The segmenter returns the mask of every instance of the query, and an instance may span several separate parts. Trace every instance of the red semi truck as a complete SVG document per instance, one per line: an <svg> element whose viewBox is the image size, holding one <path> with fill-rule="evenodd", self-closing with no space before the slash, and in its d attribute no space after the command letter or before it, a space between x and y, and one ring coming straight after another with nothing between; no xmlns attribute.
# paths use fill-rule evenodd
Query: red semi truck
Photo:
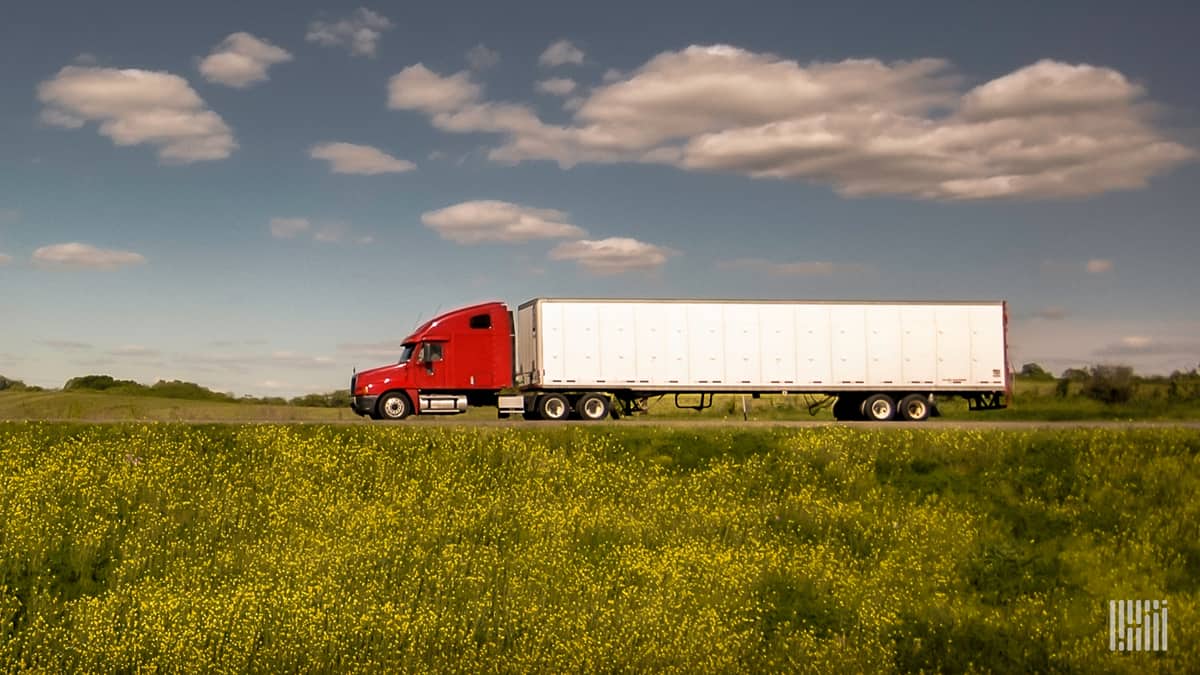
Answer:
<svg viewBox="0 0 1200 675"><path fill-rule="evenodd" d="M936 302L645 300L536 298L520 305L514 314L503 302L487 302L450 311L424 323L399 344L397 362L357 373L351 379L352 409L374 419L400 420L414 414L459 414L474 406L494 406L502 418L518 413L527 419L601 419L645 411L648 398L673 394L676 407L709 408L714 394L807 394L833 400L833 415L840 420L924 420L934 411L935 396L966 397L972 410L1002 409L1012 388L1007 354L1007 310L1004 302Z"/></svg>

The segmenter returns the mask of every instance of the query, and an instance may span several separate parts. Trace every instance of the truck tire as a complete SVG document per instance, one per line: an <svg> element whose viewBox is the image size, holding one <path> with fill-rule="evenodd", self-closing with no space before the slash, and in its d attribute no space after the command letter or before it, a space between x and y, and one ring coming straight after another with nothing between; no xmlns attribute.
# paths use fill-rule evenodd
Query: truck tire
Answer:
<svg viewBox="0 0 1200 675"><path fill-rule="evenodd" d="M861 412L862 399L857 397L847 395L843 396L839 395L832 408L832 413L835 419L841 421L858 421L863 419Z"/></svg>
<svg viewBox="0 0 1200 675"><path fill-rule="evenodd" d="M589 421L599 421L609 416L611 408L611 403L609 397L605 395L596 393L591 393L581 396L576 405L576 410L582 420Z"/></svg>
<svg viewBox="0 0 1200 675"><path fill-rule="evenodd" d="M404 392L394 391L381 396L377 404L378 413L381 419L390 420L401 420L412 414L412 404L408 397Z"/></svg>
<svg viewBox="0 0 1200 675"><path fill-rule="evenodd" d="M536 407L536 411L541 419L555 421L559 421L567 419L571 412L571 408L565 396L558 394L544 394L537 399Z"/></svg>
<svg viewBox="0 0 1200 675"><path fill-rule="evenodd" d="M909 421L913 421L918 422L926 420L931 414L931 404L928 398L921 394L910 394L901 400L898 407L898 411L902 419Z"/></svg>
<svg viewBox="0 0 1200 675"><path fill-rule="evenodd" d="M861 412L866 420L880 422L892 420L895 415L896 411L896 405L892 398L886 394L879 393L869 396L862 404Z"/></svg>

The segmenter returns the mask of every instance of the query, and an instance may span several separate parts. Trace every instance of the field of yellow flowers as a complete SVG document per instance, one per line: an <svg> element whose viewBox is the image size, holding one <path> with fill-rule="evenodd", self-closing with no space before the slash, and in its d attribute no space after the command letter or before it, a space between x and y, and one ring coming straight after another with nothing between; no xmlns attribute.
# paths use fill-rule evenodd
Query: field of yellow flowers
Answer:
<svg viewBox="0 0 1200 675"><path fill-rule="evenodd" d="M1200 672L1200 431L1179 429L1030 431L672 428L608 425L505 428L262 426L155 424L82 425L0 422L0 671L453 671L874 672L930 670L965 672ZM1167 653L1116 654L1108 651L1108 599L1169 599L1171 634Z"/></svg>

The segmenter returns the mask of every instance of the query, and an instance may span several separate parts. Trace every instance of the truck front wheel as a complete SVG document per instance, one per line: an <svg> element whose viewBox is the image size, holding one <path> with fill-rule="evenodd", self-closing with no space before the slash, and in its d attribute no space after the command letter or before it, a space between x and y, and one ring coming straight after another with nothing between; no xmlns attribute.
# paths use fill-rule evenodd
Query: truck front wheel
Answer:
<svg viewBox="0 0 1200 675"><path fill-rule="evenodd" d="M412 405L406 394L402 392L391 392L381 397L378 403L378 411L382 419L391 420L401 420L409 416L412 412Z"/></svg>

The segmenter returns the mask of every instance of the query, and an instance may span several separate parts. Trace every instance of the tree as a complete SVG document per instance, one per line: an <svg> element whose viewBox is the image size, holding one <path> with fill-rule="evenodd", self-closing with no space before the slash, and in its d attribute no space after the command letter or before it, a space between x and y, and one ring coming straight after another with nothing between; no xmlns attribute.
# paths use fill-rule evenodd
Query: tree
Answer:
<svg viewBox="0 0 1200 675"><path fill-rule="evenodd" d="M1023 365L1019 373L1020 376L1031 379L1044 380L1054 379L1052 374L1046 371L1043 367L1036 363L1031 362Z"/></svg>
<svg viewBox="0 0 1200 675"><path fill-rule="evenodd" d="M0 391L6 390L21 391L28 389L27 385L22 381L8 378L4 376L0 375Z"/></svg>
<svg viewBox="0 0 1200 675"><path fill-rule="evenodd" d="M1099 365L1091 368L1087 379L1083 384L1081 393L1088 397L1108 404L1123 403L1130 400L1138 387L1131 367L1120 365Z"/></svg>

